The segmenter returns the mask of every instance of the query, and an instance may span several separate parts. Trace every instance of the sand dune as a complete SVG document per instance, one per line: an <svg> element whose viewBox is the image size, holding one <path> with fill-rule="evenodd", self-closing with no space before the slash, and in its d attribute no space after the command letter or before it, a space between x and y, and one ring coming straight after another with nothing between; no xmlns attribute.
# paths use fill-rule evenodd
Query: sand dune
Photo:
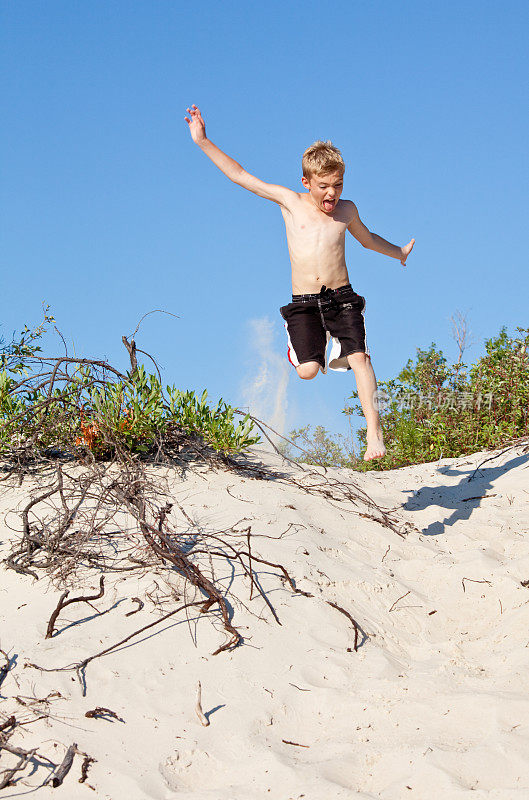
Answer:
<svg viewBox="0 0 529 800"><path fill-rule="evenodd" d="M73 671L43 672L24 665L31 662L47 668L66 666L97 652L153 620L160 612L152 603L177 592L185 601L194 596L178 574L155 569L141 577L126 573L108 575L105 596L91 607L79 603L62 611L54 638L45 640L46 626L62 590L43 576L37 581L4 568L0 584L0 645L12 661L1 685L0 725L12 714L27 724L15 731L9 744L37 751L58 764L71 743L95 758L85 784L80 784L81 755L59 789L43 784L50 772L43 761L26 768L0 797L38 796L122 800L262 800L341 800L345 798L519 799L529 797L529 587L521 584L529 579L529 453L520 445L501 454L485 453L381 473L358 474L345 470L327 470L327 480L354 483L409 530L404 537L365 516L366 505L346 501L327 483L328 495L304 490L287 480L299 470L258 449L253 454L269 468L286 474L269 481L203 466L180 474L163 471L172 498L184 506L188 519L175 504L171 518L176 528L190 537L235 525L234 542L251 526L254 553L285 566L299 588L310 595L295 594L270 566L256 569L256 578L269 601L256 591L249 600L249 582L238 569L200 555L200 563L207 575L213 569L232 599L234 624L244 636L243 646L211 656L227 637L216 612L178 614L87 666L85 698ZM20 528L19 511L37 486L28 479L21 486L2 484L0 542L4 558ZM99 585L94 572L78 577L71 594ZM197 680L202 684L202 705L210 724L203 727L195 713ZM84 717L97 706L111 709L121 719ZM349 612L360 627L356 652L352 622L330 602ZM144 609L130 617L134 596L147 599ZM2 750L0 772L19 760ZM299 481L314 484L314 472ZM30 702L50 695L46 704Z"/></svg>

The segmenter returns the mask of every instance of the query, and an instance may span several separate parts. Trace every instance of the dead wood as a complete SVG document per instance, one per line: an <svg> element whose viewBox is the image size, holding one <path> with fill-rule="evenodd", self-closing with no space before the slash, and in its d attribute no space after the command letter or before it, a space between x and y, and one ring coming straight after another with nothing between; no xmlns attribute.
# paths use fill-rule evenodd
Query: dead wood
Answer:
<svg viewBox="0 0 529 800"><path fill-rule="evenodd" d="M118 490L124 502L137 521L145 539L155 554L163 561L167 561L173 564L188 581L204 593L206 599L201 609L202 613L208 611L212 605L217 604L220 608L225 630L230 634L230 638L213 653L213 656L223 651L236 647L242 640L242 636L231 623L229 612L225 599L219 590L206 578L198 567L165 535L161 531L167 510L163 509L158 515L159 525L158 529L147 521L145 500L137 490L125 493Z"/></svg>
<svg viewBox="0 0 529 800"><path fill-rule="evenodd" d="M108 717L116 719L117 721L124 722L124 720L120 717L113 711L107 708L98 706L94 709L86 712L84 717L91 718L104 718Z"/></svg>
<svg viewBox="0 0 529 800"><path fill-rule="evenodd" d="M104 594L104 576L100 575L100 589L98 593L94 595L77 597L77 598L66 599L69 593L68 590L63 593L56 608L52 614L49 621L45 638L48 639L53 636L55 623L61 611L68 605L79 602L89 602L93 600L100 599Z"/></svg>
<svg viewBox="0 0 529 800"><path fill-rule="evenodd" d="M36 749L25 751L20 748L16 748L12 747L6 743L0 741L0 749L4 749L13 754L20 756L18 763L12 768L5 771L3 776L0 780L0 790L10 785L14 776L17 772L22 771L37 752Z"/></svg>
<svg viewBox="0 0 529 800"><path fill-rule="evenodd" d="M478 583L485 583L492 586L491 581L483 579L483 580L472 579L465 577L462 578L462 583L463 591L466 592L465 583L465 581L473 582Z"/></svg>
<svg viewBox="0 0 529 800"><path fill-rule="evenodd" d="M0 668L0 689L3 683L11 668L11 660L6 652L0 649L0 654L5 658L5 662Z"/></svg>
<svg viewBox="0 0 529 800"><path fill-rule="evenodd" d="M22 755L26 755L28 751L23 750L22 748L16 747L10 744L4 736L0 736L0 750L4 749L5 750L15 755L21 756Z"/></svg>
<svg viewBox="0 0 529 800"><path fill-rule="evenodd" d="M475 342L470 331L466 312L464 315L461 311L457 310L450 318L452 329L452 337L455 341L458 347L459 352L457 364L461 364L462 358L465 351L468 348Z"/></svg>
<svg viewBox="0 0 529 800"><path fill-rule="evenodd" d="M253 589L254 585L254 581L252 565L252 558L250 538L251 532L251 524L246 530L247 535L248 555L248 569L250 577L250 595L249 599L252 600Z"/></svg>
<svg viewBox="0 0 529 800"><path fill-rule="evenodd" d="M229 487L226 487L226 491L232 498L242 502L245 502L253 504L253 501L251 500L246 499L238 497L237 497L234 495L229 491Z"/></svg>
<svg viewBox="0 0 529 800"><path fill-rule="evenodd" d="M81 776L78 782L80 783L84 783L88 776L88 771L91 764L96 762L96 759L84 753L84 758L82 763L81 772Z"/></svg>
<svg viewBox="0 0 529 800"><path fill-rule="evenodd" d="M308 748L311 746L303 744L302 744L287 740L283 739L282 738L282 742L293 746Z"/></svg>
<svg viewBox="0 0 529 800"><path fill-rule="evenodd" d="M75 743L69 746L63 759L51 781L53 787L56 788L61 785L72 767L74 757L77 751L77 744Z"/></svg>
<svg viewBox="0 0 529 800"><path fill-rule="evenodd" d="M128 352L131 364L131 375L133 375L137 370L136 344L134 338L131 338L130 343L125 335L122 336L122 341Z"/></svg>
<svg viewBox="0 0 529 800"><path fill-rule="evenodd" d="M15 562L15 558L13 554L11 554L5 559L6 567L20 574L25 575L31 577L35 580L40 579L36 572L20 565Z"/></svg>
<svg viewBox="0 0 529 800"><path fill-rule="evenodd" d="M142 610L145 604L144 603L141 599L137 597L133 597L130 601L135 602L138 604L138 608L131 610L124 615L128 617L135 614Z"/></svg>
<svg viewBox="0 0 529 800"><path fill-rule="evenodd" d="M408 591L407 592L398 598L397 599L391 606L388 613L392 611L395 607L399 601L411 593L412 592Z"/></svg>
<svg viewBox="0 0 529 800"><path fill-rule="evenodd" d="M351 622L353 626L354 630L354 651L357 652L358 648L358 635L360 628L358 624L349 612L337 604L331 601L326 601L328 604L346 616ZM362 631L363 635L367 638L367 635Z"/></svg>
<svg viewBox="0 0 529 800"><path fill-rule="evenodd" d="M198 718L203 726L209 726L210 722L204 713L202 708L201 695L201 684L198 680L197 687L197 692L196 705L195 710Z"/></svg>
<svg viewBox="0 0 529 800"><path fill-rule="evenodd" d="M83 676L84 671L89 663L97 658L106 655L138 635L171 617L183 609L195 606L201 606L202 602L191 602L183 605L162 616L162 617L135 631L128 636L116 643L93 655L73 665L56 668L45 668L32 663L27 663L23 666L46 672L75 671L79 680L82 690L83 696L86 696L86 682Z"/></svg>

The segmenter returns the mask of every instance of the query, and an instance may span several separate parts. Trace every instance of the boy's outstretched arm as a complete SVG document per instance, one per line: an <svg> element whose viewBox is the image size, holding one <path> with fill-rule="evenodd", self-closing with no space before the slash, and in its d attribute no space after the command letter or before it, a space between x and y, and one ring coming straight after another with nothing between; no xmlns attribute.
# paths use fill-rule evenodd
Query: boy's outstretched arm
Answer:
<svg viewBox="0 0 529 800"><path fill-rule="evenodd" d="M281 205L286 205L289 196L294 194L291 190L281 186L267 183L250 174L237 162L225 153L206 137L205 124L200 111L195 104L187 110L191 117L185 117L193 140L223 173L233 182L264 198L276 202Z"/></svg>
<svg viewBox="0 0 529 800"><path fill-rule="evenodd" d="M394 258L398 258L403 265L406 265L406 260L414 245L416 239L412 239L407 245L400 247L389 242L378 235L369 231L360 218L355 204L347 200L351 208L351 219L347 227L350 233L365 247Z"/></svg>

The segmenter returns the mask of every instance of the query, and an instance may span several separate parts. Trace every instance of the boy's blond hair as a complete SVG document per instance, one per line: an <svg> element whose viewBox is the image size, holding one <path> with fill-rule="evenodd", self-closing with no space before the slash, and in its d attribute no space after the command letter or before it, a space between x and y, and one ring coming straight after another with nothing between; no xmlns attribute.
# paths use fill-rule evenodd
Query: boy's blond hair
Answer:
<svg viewBox="0 0 529 800"><path fill-rule="evenodd" d="M343 158L339 149L334 146L330 140L325 141L317 140L304 153L302 159L302 167L303 175L306 179L310 179L314 175L325 175L337 171L343 175L345 171L345 164Z"/></svg>

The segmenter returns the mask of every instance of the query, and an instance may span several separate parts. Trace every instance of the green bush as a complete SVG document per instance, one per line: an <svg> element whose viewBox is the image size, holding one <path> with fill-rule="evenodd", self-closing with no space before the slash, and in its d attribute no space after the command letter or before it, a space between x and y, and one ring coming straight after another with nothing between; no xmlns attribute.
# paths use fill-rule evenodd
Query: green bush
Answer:
<svg viewBox="0 0 529 800"><path fill-rule="evenodd" d="M175 432L191 434L199 437L214 450L225 454L242 451L260 440L258 435L252 435L253 424L248 414L241 420L235 423L235 409L220 399L214 408L207 403L207 390L203 392L199 400L193 391L182 391L173 386L166 386L168 400L164 398L160 381L154 374L146 374L144 367L140 366L127 382L117 382L93 389L88 394L88 422L83 422L80 439L84 438L86 444L90 441L91 449L100 448L103 452L119 443L131 452L149 452L161 438L167 440Z"/></svg>
<svg viewBox="0 0 529 800"><path fill-rule="evenodd" d="M88 450L97 458L108 458L121 448L134 453L148 453L152 451L198 440L220 454L239 453L260 440L249 414L236 422L235 415L240 413L221 399L213 407L207 403L207 390L198 398L193 391L183 391L167 385L165 396L158 377L145 371L141 365L123 380L109 379L109 365L99 362L73 359L68 362L68 368L58 372L52 384L51 377L56 359L45 359L40 355L41 349L38 342L52 318L45 314L45 322L33 331L26 326L18 341L0 349L0 454L6 457L15 453L37 456L51 450L78 455Z"/></svg>
<svg viewBox="0 0 529 800"><path fill-rule="evenodd" d="M379 393L387 399L379 410L388 454L382 461L367 462L362 468L373 469L387 469L500 447L507 441L529 435L529 329L517 328L518 337L509 337L504 326L498 336L485 341L485 353L475 364L468 367L460 362L450 366L442 352L433 344L425 351L418 349L415 361L410 360L396 379L379 383ZM364 446L366 441L366 427L357 432L359 440ZM363 416L358 403L353 410ZM359 400L357 391L349 399Z"/></svg>
<svg viewBox="0 0 529 800"><path fill-rule="evenodd" d="M286 452L298 460L327 465L346 466L359 470L376 470L389 469L501 447L506 442L529 435L529 329L516 328L518 335L510 338L504 326L498 336L485 341L485 353L475 364L468 366L460 362L450 365L440 349L433 342L427 350L418 349L416 359L410 359L395 379L378 382L379 409L387 452L385 457L367 462L354 456L354 447L344 445L343 437L334 437L319 425L312 434L309 426L290 433L295 442L304 441L308 455L296 455L287 447ZM355 390L348 399L358 402L342 410L345 415L358 414L364 416ZM365 451L367 429L363 426L356 434L361 450Z"/></svg>

